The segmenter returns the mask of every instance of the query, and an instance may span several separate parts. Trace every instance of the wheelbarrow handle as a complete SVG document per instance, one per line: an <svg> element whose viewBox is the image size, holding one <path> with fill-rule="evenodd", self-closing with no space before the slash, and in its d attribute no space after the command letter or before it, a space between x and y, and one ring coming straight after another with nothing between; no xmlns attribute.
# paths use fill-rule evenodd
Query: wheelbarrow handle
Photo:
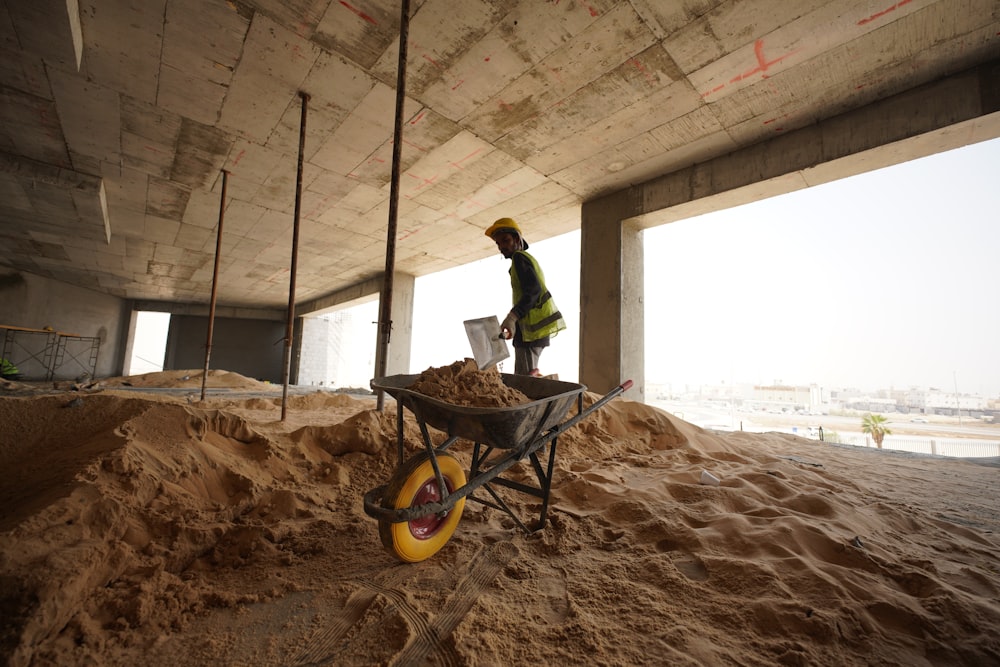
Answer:
<svg viewBox="0 0 1000 667"><path fill-rule="evenodd" d="M627 390L634 384L631 379L617 386L585 409L582 404L582 391L578 398L578 413L566 421L559 424L554 427L538 441L541 442L550 440L555 436L565 431Z"/></svg>

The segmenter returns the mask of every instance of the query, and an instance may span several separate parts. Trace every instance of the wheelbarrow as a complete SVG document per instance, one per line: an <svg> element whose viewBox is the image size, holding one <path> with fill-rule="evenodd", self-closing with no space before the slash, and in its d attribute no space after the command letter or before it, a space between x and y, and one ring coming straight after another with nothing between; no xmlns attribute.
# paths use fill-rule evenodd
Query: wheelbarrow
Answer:
<svg viewBox="0 0 1000 667"><path fill-rule="evenodd" d="M380 539L385 549L404 562L422 562L444 547L457 528L467 499L504 512L527 534L545 528L558 436L633 385L627 380L585 409L583 403L584 385L522 375L500 374L504 384L525 394L531 402L509 407L491 408L459 406L409 389L419 375L395 375L371 380L372 389L386 392L396 399L398 465L388 482L364 494L364 511L378 522ZM503 487L541 499L540 517L530 529L493 488ZM405 460L403 430L404 407L415 415L425 449ZM468 477L459 461L446 450L461 438L475 443ZM537 485L504 478L500 475L525 459L529 459ZM433 444L428 425L446 434L447 438L440 445ZM577 414L562 421L575 401ZM482 488L490 498L473 495ZM548 444L547 459L543 468L544 450Z"/></svg>

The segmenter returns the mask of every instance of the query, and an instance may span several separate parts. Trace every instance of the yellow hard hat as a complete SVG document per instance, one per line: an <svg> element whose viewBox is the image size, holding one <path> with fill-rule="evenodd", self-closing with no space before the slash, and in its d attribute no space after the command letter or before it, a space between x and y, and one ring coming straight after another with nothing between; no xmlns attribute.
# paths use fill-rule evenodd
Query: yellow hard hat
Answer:
<svg viewBox="0 0 1000 667"><path fill-rule="evenodd" d="M485 235L492 238L495 233L503 231L516 233L519 236L523 236L518 224L511 218L505 217L497 220L486 230Z"/></svg>

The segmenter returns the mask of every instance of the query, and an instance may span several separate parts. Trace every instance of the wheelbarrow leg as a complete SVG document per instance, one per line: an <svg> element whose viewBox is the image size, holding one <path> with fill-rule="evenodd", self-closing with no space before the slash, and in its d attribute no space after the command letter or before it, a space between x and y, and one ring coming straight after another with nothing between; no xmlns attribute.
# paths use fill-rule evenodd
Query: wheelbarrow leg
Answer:
<svg viewBox="0 0 1000 667"><path fill-rule="evenodd" d="M553 437L549 449L549 457L546 471L543 473L541 465L535 452L530 455L531 461L539 481L542 492L542 502L538 526L534 530L540 530L544 528L546 524L547 516L554 465L556 453L557 439Z"/></svg>
<svg viewBox="0 0 1000 667"><path fill-rule="evenodd" d="M404 408L402 400L397 400L397 446L398 456L397 467L402 466L404 462Z"/></svg>
<svg viewBox="0 0 1000 667"><path fill-rule="evenodd" d="M547 467L543 469L538 453L546 443L537 442L528 453L526 457L530 462L538 483L538 487L497 476L481 483L481 487L489 493L493 502L470 494L467 499L504 512L526 533L536 532L546 526L547 514L556 454L556 438L552 437L549 443ZM512 489L539 499L542 501L538 524L532 528L525 525L506 502L495 492L494 485ZM470 474L470 479L474 480L479 477L481 465L490 455L494 448L486 446L483 453L484 446L479 443L475 443ZM501 464L521 460L526 455L512 452L500 459ZM491 470L496 471L497 465L487 469L486 474Z"/></svg>

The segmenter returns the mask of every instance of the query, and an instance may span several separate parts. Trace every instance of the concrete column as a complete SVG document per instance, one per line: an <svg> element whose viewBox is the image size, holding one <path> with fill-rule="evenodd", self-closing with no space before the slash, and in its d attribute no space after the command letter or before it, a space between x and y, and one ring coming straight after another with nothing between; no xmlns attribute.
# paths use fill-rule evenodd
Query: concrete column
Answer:
<svg viewBox="0 0 1000 667"><path fill-rule="evenodd" d="M630 378L635 385L625 396L633 400L644 401L644 361L643 252L641 229L624 221L638 213L637 190L630 188L610 196L584 204L581 213L581 269L580 381L592 391L603 394Z"/></svg>
<svg viewBox="0 0 1000 667"><path fill-rule="evenodd" d="M123 376L128 376L132 374L132 360L138 316L138 311L129 308L123 316L123 320L124 334L122 338L125 342L121 363Z"/></svg>
<svg viewBox="0 0 1000 667"><path fill-rule="evenodd" d="M415 284L415 276L396 272L393 281L393 293L391 313L392 327L386 369L388 375L401 374L406 374L410 372L410 365L413 323Z"/></svg>

